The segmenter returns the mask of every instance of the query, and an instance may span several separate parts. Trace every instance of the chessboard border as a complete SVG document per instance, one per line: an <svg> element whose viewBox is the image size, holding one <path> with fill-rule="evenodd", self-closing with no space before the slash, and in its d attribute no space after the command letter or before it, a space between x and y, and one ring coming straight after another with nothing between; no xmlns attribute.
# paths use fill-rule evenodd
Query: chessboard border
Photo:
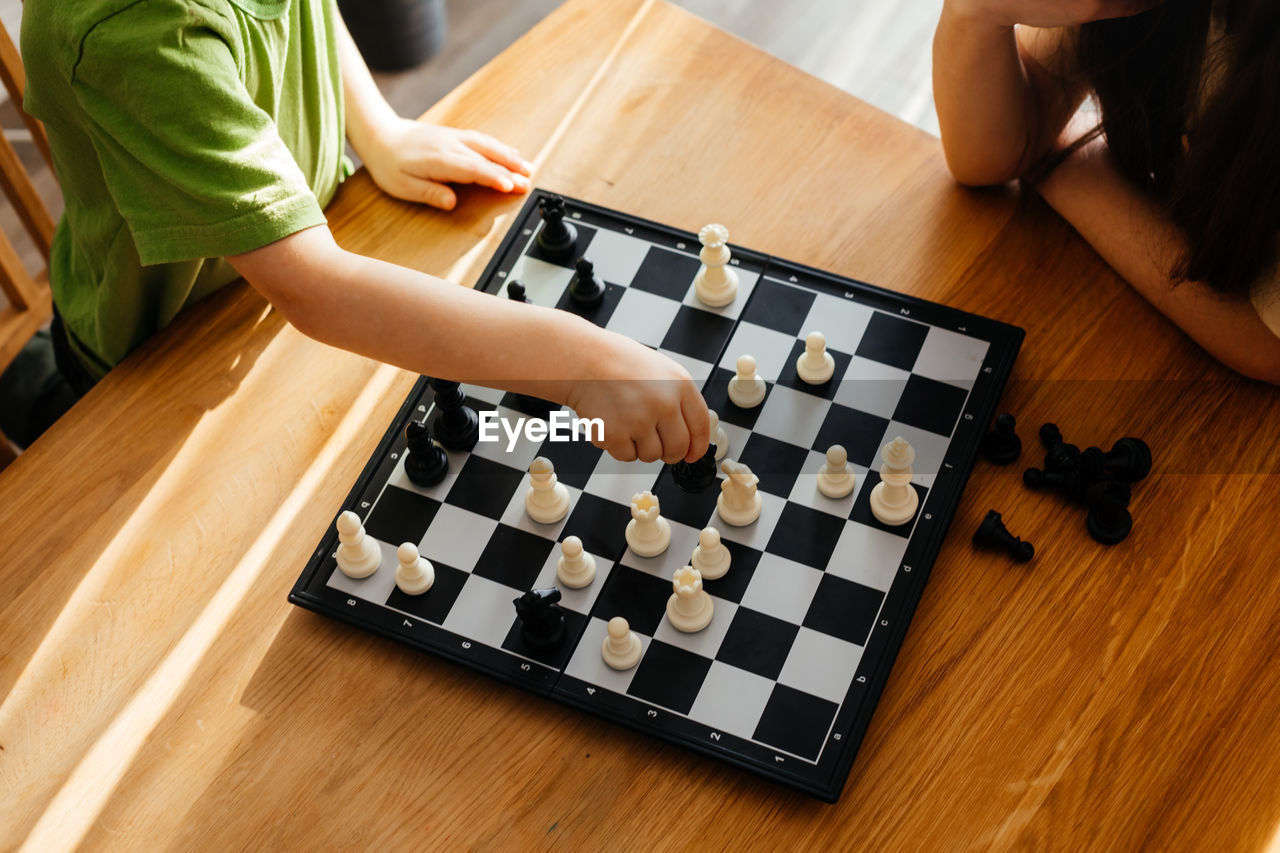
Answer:
<svg viewBox="0 0 1280 853"><path fill-rule="evenodd" d="M292 603L464 665L614 723L658 737L834 803L843 790L976 461L982 435L994 414L1026 333L1020 327L731 244L735 256L748 256L761 266L760 277L787 282L793 274L801 287L837 295L858 294L862 304L932 326L954 330L988 342L988 353L951 435L943 466L952 465L958 472L958 484L940 489L932 487L919 511L938 515L938 522L917 538L913 529L903 561L904 568L885 591L878 617L884 630L870 632L857 673L830 727L837 739L848 733L837 748L825 748L803 775L741 752L770 752L757 743L725 733L713 733L707 725L682 715L674 730L650 713L648 722L633 718L618 701L580 699L562 682L579 680L533 661L518 672L514 657L476 643L441 642L456 635L415 616L425 630L407 636L394 610L324 587L319 595L310 589L319 572L332 569L336 535L332 521L289 594ZM334 517L349 508L360 510L360 500L384 468L402 427L428 391L426 378L420 376ZM530 239L525 229L536 230L539 199L556 194L541 188L532 191L474 286L484 292L499 294L509 271L502 269L511 251ZM696 256L697 252L673 244L697 245L696 234L563 195L567 209L646 231L632 236Z"/></svg>

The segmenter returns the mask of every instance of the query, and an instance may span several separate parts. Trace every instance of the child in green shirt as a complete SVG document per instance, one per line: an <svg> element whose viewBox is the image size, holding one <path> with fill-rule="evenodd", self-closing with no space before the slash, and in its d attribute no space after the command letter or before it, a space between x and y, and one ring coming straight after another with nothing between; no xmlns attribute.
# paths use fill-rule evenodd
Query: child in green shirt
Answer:
<svg viewBox="0 0 1280 853"><path fill-rule="evenodd" d="M344 174L343 131L379 187L393 196L450 210L456 202L451 183L476 183L501 192L527 192L530 166L514 149L482 133L423 124L398 117L382 97L330 0L28 0L23 11L22 50L29 74L25 108L45 123L66 203L50 259L50 280L66 344L76 357L70 370L94 381L191 303L242 276L299 330L318 340L424 374L471 380L546 397L605 422L605 449L622 460L696 459L708 445L708 412L684 368L646 347L564 312L499 300L422 273L345 251L334 243L322 212Z"/></svg>

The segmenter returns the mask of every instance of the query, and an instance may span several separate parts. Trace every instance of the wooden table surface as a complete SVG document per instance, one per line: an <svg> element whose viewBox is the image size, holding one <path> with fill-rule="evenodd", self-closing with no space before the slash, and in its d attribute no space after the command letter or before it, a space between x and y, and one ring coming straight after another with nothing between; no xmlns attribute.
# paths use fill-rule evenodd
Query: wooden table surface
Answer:
<svg viewBox="0 0 1280 853"><path fill-rule="evenodd" d="M510 847L1061 848L1207 847L1256 851L1280 843L1280 578L1274 522L1280 479L1280 404L1275 390L1230 376L1137 297L1044 206L1007 191L965 192L949 179L937 141L661 2L572 0L429 112L430 119L494 132L535 159L537 184L686 229L723 220L740 244L1022 325L1028 336L1002 408L1018 414L1028 463L1036 457L1035 427L1051 419L1081 445L1140 434L1154 447L1158 470L1134 489L1134 534L1110 550L1087 538L1081 512L1020 486L1020 470L977 466L839 804L832 806L287 604L286 594L412 382L412 375L304 339L243 284L216 294L113 373L0 480L0 847L173 849ZM522 200L469 191L450 215L386 199L362 173L346 183L329 214L344 246L472 285ZM1030 568L970 547L968 536L989 507L1038 547Z"/></svg>

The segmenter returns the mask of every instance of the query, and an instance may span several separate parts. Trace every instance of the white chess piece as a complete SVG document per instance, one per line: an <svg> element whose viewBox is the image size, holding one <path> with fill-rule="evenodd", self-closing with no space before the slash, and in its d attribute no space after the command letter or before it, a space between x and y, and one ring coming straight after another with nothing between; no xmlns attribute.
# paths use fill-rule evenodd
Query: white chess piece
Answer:
<svg viewBox="0 0 1280 853"><path fill-rule="evenodd" d="M753 356L745 354L736 359L736 376L730 380L728 387L728 395L732 403L742 408L753 408L762 402L766 394L766 384L757 372L757 362Z"/></svg>
<svg viewBox="0 0 1280 853"><path fill-rule="evenodd" d="M669 547L671 536L670 524L661 516L658 498L648 490L634 495L631 500L631 512L632 518L625 530L625 539L632 552L641 557L653 557L662 553Z"/></svg>
<svg viewBox="0 0 1280 853"><path fill-rule="evenodd" d="M753 474L748 466L730 459L723 462L721 468L728 478L721 482L721 493L717 498L717 510L722 520L731 525L739 527L749 525L758 519L762 506L762 500L758 492L759 478Z"/></svg>
<svg viewBox="0 0 1280 853"><path fill-rule="evenodd" d="M699 257L703 265L694 278L694 290L699 300L711 307L719 307L730 304L737 296L739 285L738 273L727 265L731 258L731 252L727 244L729 234L725 226L718 224L708 224L701 229L698 236L702 246Z"/></svg>
<svg viewBox="0 0 1280 853"><path fill-rule="evenodd" d="M602 656L606 664L615 670L624 670L636 665L642 655L642 645L638 636L630 630L628 621L620 615L609 620L606 637L602 646Z"/></svg>
<svg viewBox="0 0 1280 853"><path fill-rule="evenodd" d="M714 604L712 598L703 588L702 578L698 570L689 565L674 572L673 583L674 593L669 597L666 609L666 614L673 627L683 632L690 633L702 630L710 623L714 612Z"/></svg>
<svg viewBox="0 0 1280 853"><path fill-rule="evenodd" d="M435 580L434 568L431 563L420 555L416 546L410 542L404 542L399 547L397 553L399 563L395 576L396 583L400 590L409 595L418 595L424 593L430 589Z"/></svg>
<svg viewBox="0 0 1280 853"><path fill-rule="evenodd" d="M798 377L807 384L820 385L831 379L835 366L833 357L826 349L826 338L820 331L812 331L806 337L805 351L797 358L796 369Z"/></svg>
<svg viewBox="0 0 1280 853"><path fill-rule="evenodd" d="M826 453L826 461L817 474L817 488L825 496L834 499L843 498L852 492L855 486L855 475L852 467L847 460L847 452L843 446L837 444L831 446Z"/></svg>
<svg viewBox="0 0 1280 853"><path fill-rule="evenodd" d="M568 536L561 543L562 554L557 563L557 579L565 586L574 589L585 587L596 578L596 559L584 550L581 539L576 536Z"/></svg>
<svg viewBox="0 0 1280 853"><path fill-rule="evenodd" d="M730 567L731 555L727 547L722 543L719 531L713 527L706 527L699 533L699 544L694 548L690 564L699 571L702 577L707 580L715 580L723 577Z"/></svg>
<svg viewBox="0 0 1280 853"><path fill-rule="evenodd" d="M711 440L716 446L715 461L720 462L727 454L729 450L729 440L725 431L720 425L718 414L713 410L709 410Z"/></svg>
<svg viewBox="0 0 1280 853"><path fill-rule="evenodd" d="M358 579L367 577L377 571L381 564L382 554L377 541L367 535L358 515L352 511L348 510L341 513L336 522L340 543L336 552L337 567L348 577Z"/></svg>
<svg viewBox="0 0 1280 853"><path fill-rule="evenodd" d="M895 438L882 449L883 464L880 470L881 482L874 487L870 495L870 507L873 514L882 524L897 526L907 523L914 515L918 505L918 495L910 483L913 475L912 465L915 455L914 450L906 440L899 436Z"/></svg>
<svg viewBox="0 0 1280 853"><path fill-rule="evenodd" d="M529 468L531 486L525 497L525 504L528 514L536 523L549 524L557 522L568 513L570 498L567 488L559 482L554 472L554 465L548 458L539 456L532 463Z"/></svg>

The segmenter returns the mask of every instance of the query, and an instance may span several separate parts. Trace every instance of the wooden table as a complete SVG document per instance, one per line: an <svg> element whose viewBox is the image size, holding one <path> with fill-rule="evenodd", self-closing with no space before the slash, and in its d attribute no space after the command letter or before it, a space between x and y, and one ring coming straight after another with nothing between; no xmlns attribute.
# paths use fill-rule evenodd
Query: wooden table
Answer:
<svg viewBox="0 0 1280 853"><path fill-rule="evenodd" d="M285 595L414 377L305 340L244 285L221 291L120 368L0 479L0 848L76 845L146 849L568 847L1055 848L1211 847L1256 850L1280 842L1280 581L1275 530L1280 410L1276 391L1235 378L1209 360L1125 286L1051 212L1008 191L964 192L949 179L937 141L661 2L573 0L435 107L429 118L497 133L536 159L538 184L686 229L725 220L741 244L1020 324L1029 334L1003 407L1018 414L1029 461L1036 455L1035 427L1051 418L1081 444L1140 434L1156 449L1158 471L1134 490L1135 533L1110 550L1087 538L1080 512L1020 486L1019 471L980 464L968 488L839 805L827 806L722 765L288 605ZM357 174L330 209L342 245L472 284L521 201L468 191L452 215L394 202ZM971 547L967 536L992 506L1039 550L1029 569Z"/></svg>

